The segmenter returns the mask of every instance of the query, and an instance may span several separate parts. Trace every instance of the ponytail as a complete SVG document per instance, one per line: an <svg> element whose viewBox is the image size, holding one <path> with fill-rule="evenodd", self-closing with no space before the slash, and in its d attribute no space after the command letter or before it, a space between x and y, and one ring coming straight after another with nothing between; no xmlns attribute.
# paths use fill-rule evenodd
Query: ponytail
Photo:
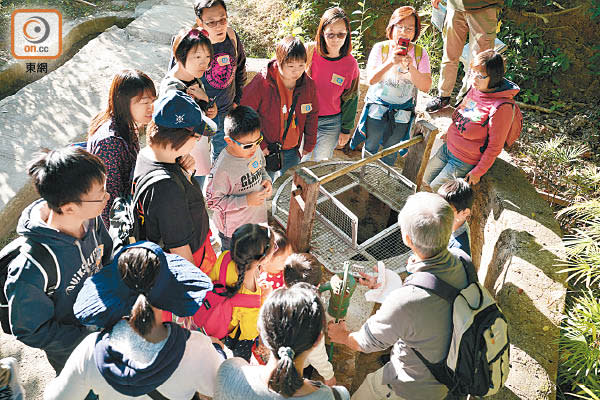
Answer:
<svg viewBox="0 0 600 400"><path fill-rule="evenodd" d="M230 298L237 294L241 288L245 279L245 275L253 262L261 260L269 253L271 246L270 230L262 226L255 224L245 224L235 230L232 236L231 247L231 257L236 265L238 275L238 279L234 286L227 286L223 295Z"/></svg>
<svg viewBox="0 0 600 400"><path fill-rule="evenodd" d="M277 360L277 364L269 379L269 388L285 397L291 397L303 386L304 379L301 373L296 368L294 361L296 357L313 347L323 333L325 324L325 312L321 301L313 286L306 283L299 283L290 288L280 288L271 294L261 308L258 325L261 336L263 342Z"/></svg>
<svg viewBox="0 0 600 400"><path fill-rule="evenodd" d="M155 322L154 312L144 293L139 295L132 309L130 319L134 329L139 335L144 336L150 332Z"/></svg>
<svg viewBox="0 0 600 400"><path fill-rule="evenodd" d="M294 364L295 352L291 347L286 347L282 346L278 350L276 357L278 359L276 367L270 376L268 384L270 389L275 391L285 397L292 397L299 388L303 386L304 379L298 372Z"/></svg>

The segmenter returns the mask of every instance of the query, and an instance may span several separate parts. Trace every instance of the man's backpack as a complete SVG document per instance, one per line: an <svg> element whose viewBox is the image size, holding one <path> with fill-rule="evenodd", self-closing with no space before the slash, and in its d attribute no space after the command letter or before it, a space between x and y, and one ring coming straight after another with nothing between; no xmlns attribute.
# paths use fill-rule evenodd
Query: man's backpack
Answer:
<svg viewBox="0 0 600 400"><path fill-rule="evenodd" d="M221 339L229 333L229 326L231 322L234 307L259 308L261 299L260 295L256 294L244 294L238 293L229 298L225 296L226 290L226 280L227 268L231 260L231 252L226 250L220 258L221 262L220 267L217 263L213 268L219 268L219 275L212 291L207 293L202 305L193 317L194 324L208 335Z"/></svg>
<svg viewBox="0 0 600 400"><path fill-rule="evenodd" d="M482 397L496 394L506 381L509 371L509 342L507 321L492 296L478 281L473 264L460 256L468 278L467 288L459 290L430 273L418 272L408 277L405 284L419 287L433 293L452 304L452 336L448 355L441 361L435 364L428 362L422 354L415 349L412 349L439 382L447 386L450 392L457 396L473 395Z"/></svg>
<svg viewBox="0 0 600 400"><path fill-rule="evenodd" d="M137 206L141 196L149 187L158 182L165 179L173 179L184 190L183 186L179 179L175 177L164 169L156 169L143 176L138 182L134 182L132 189L132 194L124 197L117 197L112 204L109 216L110 225L108 231L113 241L113 254L115 254L123 247L127 245L146 238L145 234L144 223L143 210L141 206Z"/></svg>
<svg viewBox="0 0 600 400"><path fill-rule="evenodd" d="M38 268L44 277L44 292L50 297L60 284L61 274L55 256L50 248L46 245L34 241L22 236L7 244L0 253L0 324L3 331L8 334L12 334L9 318L9 306L5 291L5 284L7 279L9 264L20 255L24 256Z"/></svg>

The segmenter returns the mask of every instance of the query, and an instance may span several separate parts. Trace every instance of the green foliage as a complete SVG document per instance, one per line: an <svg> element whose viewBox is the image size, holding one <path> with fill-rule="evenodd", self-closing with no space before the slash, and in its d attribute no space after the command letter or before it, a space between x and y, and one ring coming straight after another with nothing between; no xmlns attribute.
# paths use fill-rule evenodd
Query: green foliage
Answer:
<svg viewBox="0 0 600 400"><path fill-rule="evenodd" d="M579 388L585 394L592 396L599 396L600 392L596 378L600 372L600 302L593 291L589 290L573 300L574 304L568 311L561 330L560 344L561 348L561 356L559 368L559 374L562 379L572 385L573 388Z"/></svg>
<svg viewBox="0 0 600 400"><path fill-rule="evenodd" d="M545 141L532 143L526 150L526 153L535 164L536 168L541 174L534 177L534 184L538 187L542 187L549 193L557 195L576 191L570 179L575 163L579 161L582 155L589 151L587 144L565 144L566 136L561 136Z"/></svg>
<svg viewBox="0 0 600 400"><path fill-rule="evenodd" d="M565 236L564 243L566 250L566 256L561 266L567 267L558 272L570 274L567 279L575 284L582 282L589 288L596 286L600 280L600 201L599 199L578 203L559 212L557 218L568 217L574 218L577 222L578 228L574 229L573 234Z"/></svg>
<svg viewBox="0 0 600 400"><path fill-rule="evenodd" d="M536 93L537 83L549 80L558 86L557 72L567 72L571 66L571 61L566 53L560 48L554 48L543 39L541 31L522 25L518 25L510 21L505 21L498 38L507 44L507 49L504 54L507 67L506 75L508 79L519 83L522 89L520 96L524 102L536 104L540 98Z"/></svg>
<svg viewBox="0 0 600 400"><path fill-rule="evenodd" d="M364 41L365 33L373 26L376 16L375 11L366 5L367 0L356 2L359 8L353 11L350 15L350 24L352 31L352 53L362 69L365 65L365 60Z"/></svg>

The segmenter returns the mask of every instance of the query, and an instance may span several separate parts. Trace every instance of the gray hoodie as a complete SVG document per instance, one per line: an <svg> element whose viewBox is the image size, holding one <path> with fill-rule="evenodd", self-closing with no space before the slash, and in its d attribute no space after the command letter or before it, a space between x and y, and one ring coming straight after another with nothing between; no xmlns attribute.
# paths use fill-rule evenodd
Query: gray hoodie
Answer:
<svg viewBox="0 0 600 400"><path fill-rule="evenodd" d="M4 289L9 303L9 312L11 328L17 339L29 346L44 349L53 368L60 372L70 353L89 332L86 328L77 321L73 313L73 305L85 279L110 261L112 250L112 241L100 217L88 220L85 236L80 240L50 227L45 223L47 208L45 201L41 199L33 203L24 210L20 218L17 229L18 233L46 246L54 256L59 266L58 286L53 295L49 296L44 292L44 274L32 261L24 256L18 256L9 266L6 284Z"/></svg>

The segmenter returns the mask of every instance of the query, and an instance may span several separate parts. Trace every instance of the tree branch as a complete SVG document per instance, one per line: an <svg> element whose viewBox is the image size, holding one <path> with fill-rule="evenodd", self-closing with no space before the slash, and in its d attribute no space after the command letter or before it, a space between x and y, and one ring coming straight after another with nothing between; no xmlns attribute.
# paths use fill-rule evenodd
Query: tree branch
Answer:
<svg viewBox="0 0 600 400"><path fill-rule="evenodd" d="M575 11L583 7L584 4L579 5L579 6L572 8L554 12L542 14L534 12L523 11L520 13L524 16L535 17L539 18L543 20L545 24L549 24L549 20L548 17L556 16Z"/></svg>

